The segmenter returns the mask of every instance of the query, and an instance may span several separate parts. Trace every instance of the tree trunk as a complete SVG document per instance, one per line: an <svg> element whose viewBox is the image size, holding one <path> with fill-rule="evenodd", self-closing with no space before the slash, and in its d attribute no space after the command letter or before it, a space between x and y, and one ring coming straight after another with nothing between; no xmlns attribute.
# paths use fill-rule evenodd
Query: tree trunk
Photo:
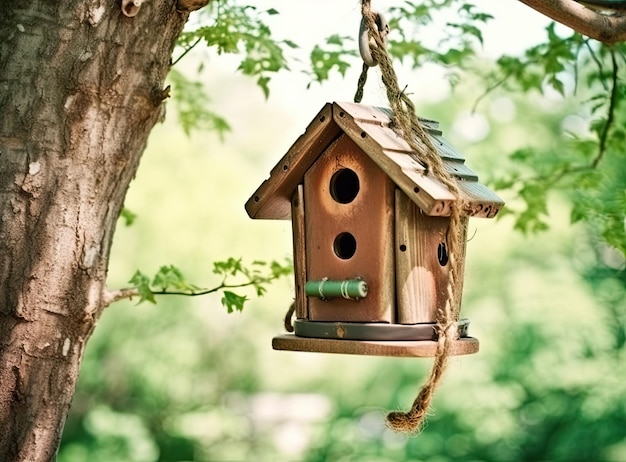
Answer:
<svg viewBox="0 0 626 462"><path fill-rule="evenodd" d="M166 92L163 87L173 46L189 14L177 11L176 0L124 1L125 16L120 2L97 0L0 0L0 461L54 461L74 390L85 346L106 303L105 279L112 236L129 183L135 175L149 132L160 117Z"/></svg>

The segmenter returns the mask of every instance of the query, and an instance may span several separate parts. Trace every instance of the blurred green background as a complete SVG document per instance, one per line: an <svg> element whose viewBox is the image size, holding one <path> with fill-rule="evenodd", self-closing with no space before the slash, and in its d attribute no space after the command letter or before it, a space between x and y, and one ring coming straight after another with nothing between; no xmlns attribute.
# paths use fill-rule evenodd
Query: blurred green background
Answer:
<svg viewBox="0 0 626 462"><path fill-rule="evenodd" d="M263 298L253 296L242 313L226 314L218 296L158 298L158 305L125 300L107 309L88 346L58 461L276 461L525 460L626 460L626 292L622 257L599 242L592 229L570 224L568 201L556 195L550 203L550 231L527 237L513 230L512 219L470 221L463 313L472 320L471 333L482 341L480 354L452 359L422 435L412 437L395 434L383 425L386 410L408 409L431 364L430 360L329 355L272 351L271 338L282 330L282 318L294 295L292 280L277 281ZM332 86L306 89L293 74L276 79L268 102L251 81L235 73L226 58L202 74L215 111L225 116L233 128L222 140L211 132L184 135L172 107L165 123L155 128L138 175L129 192L125 206L139 217L130 228L119 223L111 258L109 286L125 287L136 269L152 274L163 264L176 264L194 284L210 287L220 282L212 272L212 261L239 256L247 261L291 258L291 223L249 220L243 204L326 101L351 99L359 69L355 68ZM419 114L439 120L445 136L467 159L468 164L484 181L507 169L505 154L522 146L558 143L559 134L575 125L576 104L561 98L493 96L481 104L475 116L469 112L479 94L478 83L469 81L437 101L417 95ZM424 87L441 85L436 78L419 82ZM370 83L370 95L383 92L379 84ZM509 206L514 207L518 198L504 196Z"/></svg>

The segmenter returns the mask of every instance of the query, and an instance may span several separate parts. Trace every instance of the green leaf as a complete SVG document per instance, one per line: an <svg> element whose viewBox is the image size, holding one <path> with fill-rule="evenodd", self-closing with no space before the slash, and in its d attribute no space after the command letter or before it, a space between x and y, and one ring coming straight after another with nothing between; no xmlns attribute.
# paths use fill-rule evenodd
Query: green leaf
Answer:
<svg viewBox="0 0 626 462"><path fill-rule="evenodd" d="M138 290L140 298L139 303L146 301L151 303L156 304L153 292L150 288L150 279L138 270L137 270L129 281L129 283L133 285Z"/></svg>
<svg viewBox="0 0 626 462"><path fill-rule="evenodd" d="M586 205L581 202L578 202L574 204L570 213L570 219L573 224L580 221L585 221L589 216L589 212Z"/></svg>
<svg viewBox="0 0 626 462"><path fill-rule="evenodd" d="M290 40L283 40L283 43L289 47L293 49L296 49L300 47L294 42Z"/></svg>
<svg viewBox="0 0 626 462"><path fill-rule="evenodd" d="M180 270L176 267L172 265L167 265L161 267L154 277L151 284L154 287L158 287L163 292L170 290L173 290L189 292L193 292L201 290L198 286L192 284L187 281Z"/></svg>
<svg viewBox="0 0 626 462"><path fill-rule="evenodd" d="M270 78L268 77L260 77L256 80L258 85L262 90L266 99L269 97L270 90L269 89L269 84Z"/></svg>
<svg viewBox="0 0 626 462"><path fill-rule="evenodd" d="M326 38L326 46L323 48L317 45L312 50L310 56L313 80L320 83L329 79L330 75L333 71L338 71L343 77L351 64L345 58L358 55L352 47L348 47L345 43L354 40L350 36L341 36L336 34Z"/></svg>
<svg viewBox="0 0 626 462"><path fill-rule="evenodd" d="M287 276L291 274L293 270L293 265L291 261L287 261L287 264L282 264L276 261L272 261L270 265L272 275L275 279L283 276Z"/></svg>
<svg viewBox="0 0 626 462"><path fill-rule="evenodd" d="M226 276L230 274L230 275L234 276L239 273L243 271L242 260L241 258L237 259L231 257L224 261L217 261L213 263L214 268L213 271L214 273Z"/></svg>
<svg viewBox="0 0 626 462"><path fill-rule="evenodd" d="M125 207L123 207L120 213L120 219L121 217L124 221L125 226L131 226L135 221L137 217L137 215Z"/></svg>
<svg viewBox="0 0 626 462"><path fill-rule="evenodd" d="M221 300L222 305L227 308L228 313L232 313L234 311L242 311L245 303L248 299L246 296L238 295L233 292L225 290L223 292L223 296Z"/></svg>

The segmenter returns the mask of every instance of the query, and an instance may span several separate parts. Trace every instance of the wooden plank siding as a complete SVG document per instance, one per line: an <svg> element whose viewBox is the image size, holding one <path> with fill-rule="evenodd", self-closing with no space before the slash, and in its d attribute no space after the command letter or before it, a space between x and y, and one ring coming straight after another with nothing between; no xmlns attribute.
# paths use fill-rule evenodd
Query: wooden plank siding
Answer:
<svg viewBox="0 0 626 462"><path fill-rule="evenodd" d="M396 226L395 231L395 245L397 322L401 324L436 322L438 311L444 309L449 297L448 291L449 275L449 262L439 260L440 245L447 250L446 238L450 222L448 217L434 217L424 214L400 189L396 190L395 215ZM464 260L465 248L458 257ZM468 222L465 217L463 230ZM465 267L463 262L461 268Z"/></svg>

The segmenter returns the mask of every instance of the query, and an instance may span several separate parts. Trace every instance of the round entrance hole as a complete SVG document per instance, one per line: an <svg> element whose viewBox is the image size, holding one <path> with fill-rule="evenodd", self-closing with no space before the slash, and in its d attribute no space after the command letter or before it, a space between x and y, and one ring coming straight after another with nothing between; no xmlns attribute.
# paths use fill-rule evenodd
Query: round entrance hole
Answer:
<svg viewBox="0 0 626 462"><path fill-rule="evenodd" d="M359 193L360 188L360 184L358 176L354 171L348 168L343 168L335 173L331 178L330 183L330 193L334 200L342 204L347 204L353 201Z"/></svg>
<svg viewBox="0 0 626 462"><path fill-rule="evenodd" d="M346 260L351 258L355 254L357 245L356 240L352 234L345 232L343 232L336 237L333 244L333 249L335 254L340 258Z"/></svg>

